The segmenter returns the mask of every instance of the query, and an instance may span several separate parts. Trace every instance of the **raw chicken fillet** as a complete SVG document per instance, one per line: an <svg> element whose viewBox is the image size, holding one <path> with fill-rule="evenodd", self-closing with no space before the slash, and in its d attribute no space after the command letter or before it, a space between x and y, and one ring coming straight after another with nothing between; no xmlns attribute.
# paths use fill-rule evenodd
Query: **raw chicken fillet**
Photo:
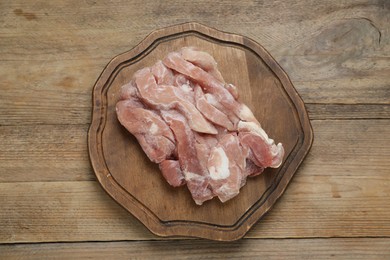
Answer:
<svg viewBox="0 0 390 260"><path fill-rule="evenodd" d="M191 47L184 47L178 52L169 53L162 61L158 61L151 67L144 68L136 72L132 80L122 87L116 109L118 120L128 131L136 137L143 150L151 161L158 164L164 178L174 187L187 186L196 204L200 205L216 196L224 203L239 194L239 190L246 182L247 176L255 176L261 173L267 167L277 168L281 165L284 154L283 144L276 144L265 132L249 108L238 100L239 94L236 86L226 83L217 67L217 61L209 54Z"/></svg>

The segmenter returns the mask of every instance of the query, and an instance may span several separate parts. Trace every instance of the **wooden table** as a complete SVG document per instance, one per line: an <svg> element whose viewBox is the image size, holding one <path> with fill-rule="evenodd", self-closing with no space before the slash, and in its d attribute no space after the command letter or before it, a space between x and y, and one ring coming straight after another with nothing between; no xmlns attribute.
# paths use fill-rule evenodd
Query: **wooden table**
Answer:
<svg viewBox="0 0 390 260"><path fill-rule="evenodd" d="M301 258L386 259L390 256L390 1L238 1L203 1L188 3L177 1L167 1L163 4L152 1L62 1L0 1L0 244L0 258L30 258L77 257L200 258L209 256L218 258L249 257L267 259ZM257 41L267 49L286 71L306 104L314 131L315 139L311 151L284 194L271 211L241 240L230 243L212 242L200 239L163 239L153 235L131 215L115 203L102 189L96 179L89 162L87 147L87 132L91 119L91 98L92 88L98 76L111 58L132 48L152 30L187 21L197 21L224 31L245 35Z"/></svg>

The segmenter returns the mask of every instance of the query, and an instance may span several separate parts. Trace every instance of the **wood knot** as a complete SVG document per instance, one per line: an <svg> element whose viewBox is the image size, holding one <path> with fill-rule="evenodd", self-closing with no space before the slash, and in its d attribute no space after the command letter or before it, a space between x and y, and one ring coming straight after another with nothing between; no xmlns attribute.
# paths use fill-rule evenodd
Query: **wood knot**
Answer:
<svg viewBox="0 0 390 260"><path fill-rule="evenodd" d="M15 9L14 12L14 14L18 16L22 16L28 20L36 20L37 18L37 16L33 13L25 12L21 9Z"/></svg>

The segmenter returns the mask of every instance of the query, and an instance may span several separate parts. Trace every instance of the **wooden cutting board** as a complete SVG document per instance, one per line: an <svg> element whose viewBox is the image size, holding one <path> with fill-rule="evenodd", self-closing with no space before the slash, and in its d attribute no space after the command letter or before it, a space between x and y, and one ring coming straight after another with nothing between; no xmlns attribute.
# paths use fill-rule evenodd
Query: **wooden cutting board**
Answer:
<svg viewBox="0 0 390 260"><path fill-rule="evenodd" d="M95 84L93 91L93 115L88 137L90 160L98 180L109 195L137 218L153 233L162 236L189 236L228 241L239 239L270 209L286 188L293 175L311 147L313 134L304 104L284 71L263 47L252 40L242 36L225 33L197 23L187 23L154 31L132 50L117 56L108 64ZM283 144L286 152L283 164L277 169L267 169L257 177L249 178L237 197L223 204L216 198L199 206L194 203L186 187L173 188L163 178L157 165L149 161L134 137L121 126L116 117L115 108L121 86L128 82L136 71L144 67L153 65L156 61L165 57L167 53L178 50L184 46L194 46L209 53L216 58L219 68L226 81L238 86L241 101L248 105L271 138Z"/></svg>

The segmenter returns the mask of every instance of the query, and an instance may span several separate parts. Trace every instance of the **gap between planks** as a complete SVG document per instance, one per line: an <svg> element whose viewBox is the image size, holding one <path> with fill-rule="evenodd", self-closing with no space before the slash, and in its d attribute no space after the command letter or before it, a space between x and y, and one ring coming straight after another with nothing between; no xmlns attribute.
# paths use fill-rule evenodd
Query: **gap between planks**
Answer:
<svg viewBox="0 0 390 260"><path fill-rule="evenodd" d="M13 245L0 245L0 257L3 258L15 257L19 259L25 259L60 258L65 254L67 258L71 257L82 258L96 258L105 259L119 256L123 257L150 258L169 259L198 258L206 254L208 258L231 259L242 259L243 257L269 259L279 259L287 257L291 259L332 259L336 258L349 259L384 259L390 256L390 249L389 245L390 239L386 238L334 238L330 239L243 239L235 242L225 243L203 240L143 241L92 242L72 243L15 244Z"/></svg>
<svg viewBox="0 0 390 260"><path fill-rule="evenodd" d="M87 137L88 125L43 125L25 126L0 126L0 183L58 181L95 181L96 177L93 172L88 157ZM314 132L314 142L312 148L300 169L304 174L310 173L311 176L324 175L344 176L349 173L358 176L376 176L372 173L383 175L388 171L390 163L387 159L390 151L389 146L383 145L389 142L389 130L390 120L312 120ZM371 164L363 164L369 160Z"/></svg>
<svg viewBox="0 0 390 260"><path fill-rule="evenodd" d="M99 184L86 181L82 182L22 183L0 184L0 200L2 207L0 214L0 225L2 232L0 236L0 242L6 243L25 242L86 241L97 240L101 241L122 240L153 240L158 238L150 233L143 225L104 193ZM361 181L354 178L344 178L337 180L331 177L321 176L306 177L298 175L289 186L286 192L270 212L252 228L246 237L251 238L340 237L390 237L389 215L390 205L386 198L389 191L388 181L386 185L382 179L365 179Z"/></svg>
<svg viewBox="0 0 390 260"><path fill-rule="evenodd" d="M58 180L51 182L18 182L0 183L0 241L8 243L18 242L47 241L102 240L152 239L156 238L138 221L106 195L96 181L79 181L85 178L94 178L87 158L85 125L79 128L70 128L40 126L33 129L24 126L16 127L0 127L11 132L3 132L4 141L0 143L5 157L1 160L4 181L14 180L16 174L26 167L19 180ZM389 120L353 120L340 122L313 121L315 139L312 149L282 197L272 210L252 228L246 237L281 237L386 236L390 236L390 202L387 198L390 194L389 165ZM80 168L86 167L71 175L72 181L59 181L58 179ZM62 161L67 156L70 161L64 163L64 169L51 167ZM6 177L5 166L15 173ZM18 168L14 168L15 159L21 160ZM36 165L25 163L27 158ZM36 169L41 164L47 168ZM19 144L28 144L25 148ZM67 154L70 149L73 154ZM17 139L11 140L12 135Z"/></svg>
<svg viewBox="0 0 390 260"><path fill-rule="evenodd" d="M390 119L390 104L374 103L358 103L354 104L344 103L306 103L305 105L308 112L309 118L311 121L316 120L316 121L325 120L365 120ZM10 117L6 110L3 116L0 115L0 127L15 126L51 126L49 125L58 126L84 126L89 127L91 122L90 118L91 112L91 108L82 108L82 112L75 120L74 116L66 113L59 115L51 109L50 113L45 111L38 111L39 116L35 119L30 116L29 114L19 115L17 113ZM60 122L58 118L64 118ZM24 120L25 116L29 119ZM0 111L2 110L0 104Z"/></svg>

